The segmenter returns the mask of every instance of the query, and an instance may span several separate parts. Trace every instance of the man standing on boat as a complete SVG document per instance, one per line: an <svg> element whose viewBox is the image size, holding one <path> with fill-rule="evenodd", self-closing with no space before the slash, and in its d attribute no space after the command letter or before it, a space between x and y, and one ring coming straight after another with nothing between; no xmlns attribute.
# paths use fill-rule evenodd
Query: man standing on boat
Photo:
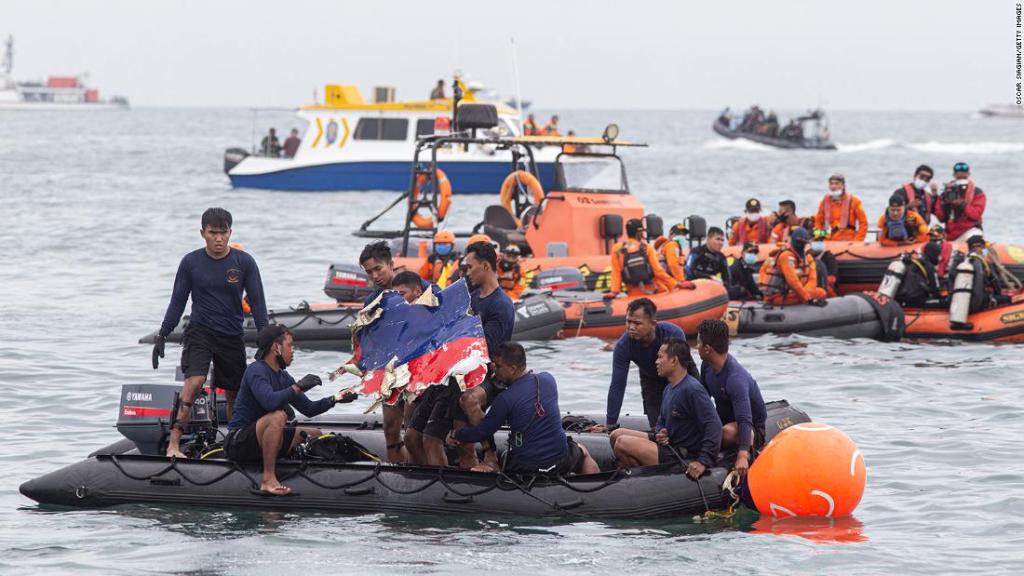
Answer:
<svg viewBox="0 0 1024 576"><path fill-rule="evenodd" d="M661 409L663 392L668 382L657 370L655 362L659 349L664 342L671 338L686 339L683 330L675 324L656 321L657 307L649 298L639 298L629 303L626 318L626 334L620 337L614 348L612 374L607 400L606 424L592 427L591 432L604 432L617 426L625 392L631 362L637 366L639 374L643 409L651 426L655 424Z"/></svg>
<svg viewBox="0 0 1024 576"><path fill-rule="evenodd" d="M299 138L297 129L293 128L290 133L289 137L285 141L283 146L284 158L293 158L297 152L302 140Z"/></svg>
<svg viewBox="0 0 1024 576"><path fill-rule="evenodd" d="M269 323L259 270L252 256L229 245L232 223L232 214L221 208L209 208L202 216L200 230L207 246L184 255L181 261L175 279L171 298L154 344L152 363L154 370L165 353L165 340L178 324L190 295L192 306L189 323L184 332L181 365L185 379L175 425L170 432L167 456L185 458L179 447L183 424L189 416L194 399L206 380L212 362L214 369L214 386L226 391L228 419L232 416L234 402L246 365L245 345L243 339L243 292L248 299L257 330L262 331Z"/></svg>
<svg viewBox="0 0 1024 576"><path fill-rule="evenodd" d="M438 79L436 86L432 90L430 94L430 100L441 100L446 99L444 81L443 79Z"/></svg>
<svg viewBox="0 0 1024 576"><path fill-rule="evenodd" d="M947 183L939 201L935 206L935 215L945 227L947 238L954 242L966 242L970 237L983 234L982 230L983 216L986 204L986 197L984 192L976 186L970 175L970 169L968 163L958 162L953 166L954 180Z"/></svg>

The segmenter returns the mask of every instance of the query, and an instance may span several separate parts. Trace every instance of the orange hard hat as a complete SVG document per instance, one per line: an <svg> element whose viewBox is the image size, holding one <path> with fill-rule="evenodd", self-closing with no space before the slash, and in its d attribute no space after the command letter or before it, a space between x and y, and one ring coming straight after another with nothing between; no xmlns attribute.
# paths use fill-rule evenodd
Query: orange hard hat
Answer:
<svg viewBox="0 0 1024 576"><path fill-rule="evenodd" d="M453 231L444 229L446 230L439 230L434 236L433 241L435 244L442 243L447 243L454 244L455 240L455 236Z"/></svg>
<svg viewBox="0 0 1024 576"><path fill-rule="evenodd" d="M482 234L475 234L470 237L467 246L480 242L492 243L493 242L490 236L480 233Z"/></svg>

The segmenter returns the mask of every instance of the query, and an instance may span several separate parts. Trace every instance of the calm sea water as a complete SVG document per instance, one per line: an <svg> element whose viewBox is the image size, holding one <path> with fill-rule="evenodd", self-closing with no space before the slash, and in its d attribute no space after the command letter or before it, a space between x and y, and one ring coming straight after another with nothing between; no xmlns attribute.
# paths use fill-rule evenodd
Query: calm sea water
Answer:
<svg viewBox="0 0 1024 576"><path fill-rule="evenodd" d="M1019 457L1024 418L1021 346L941 343L920 345L773 336L737 341L732 352L756 375L767 398L787 398L817 419L840 427L857 442L868 466L867 491L853 518L835 525L774 523L749 517L700 524L688 518L646 523L552 522L518 518L441 518L392 515L347 516L197 510L149 507L72 512L41 509L16 491L20 482L71 463L119 437L113 427L121 384L171 382L178 352L173 346L158 372L149 367L149 350L135 341L159 325L180 256L201 245L198 216L209 206L222 205L235 215L235 237L257 258L272 307L326 299L320 291L328 263L354 259L362 244L349 233L394 193L282 193L230 189L220 167L224 147L251 144L252 118L245 110L138 110L106 113L0 113L0 378L6 394L0 413L0 573L185 573L189 574L452 573L474 570L511 573L706 573L743 574L1018 573L1024 539L1024 465ZM839 152L787 152L717 139L709 129L716 112L564 112L562 124L582 134L598 133L608 120L620 123L623 138L648 141L650 149L624 151L631 185L641 200L668 222L699 213L715 224L740 211L746 198L756 196L769 205L788 197L810 213L834 170L846 173L849 189L864 199L872 221L880 215L890 192L924 162L945 178L955 161L971 162L977 182L988 194L986 229L994 240L1024 244L1019 224L1024 205L1024 123L982 119L959 113L834 113L832 119ZM533 345L529 361L559 378L563 410L601 413L610 373L610 356L597 340L579 339ZM470 227L493 199L456 197L452 220ZM327 371L345 359L336 353L298 353L295 370ZM296 125L288 114L260 116L258 129ZM625 405L635 413L640 405L634 378Z"/></svg>

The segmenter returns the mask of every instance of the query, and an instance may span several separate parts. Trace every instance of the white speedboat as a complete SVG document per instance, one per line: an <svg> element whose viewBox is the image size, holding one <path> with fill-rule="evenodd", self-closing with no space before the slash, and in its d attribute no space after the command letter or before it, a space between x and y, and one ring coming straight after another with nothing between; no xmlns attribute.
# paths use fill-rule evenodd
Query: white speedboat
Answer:
<svg viewBox="0 0 1024 576"><path fill-rule="evenodd" d="M375 102L365 102L357 87L349 85L326 85L325 103L300 107L298 114L308 125L293 156L287 157L282 134L278 146L263 138L250 149L230 148L225 152L224 169L234 187L298 191L348 191L365 190L408 191L410 184L412 155L419 137L449 130L454 107L452 99L416 101L392 101L393 90L377 89ZM452 146L439 150L437 161L451 183L453 193L496 193L509 172L510 151L473 143L465 146ZM515 137L521 135L518 113L503 103L496 103L499 124L491 130L494 136ZM561 148L554 146L539 151L534 158L541 181L546 188L554 182L554 161ZM461 103L479 102L473 92L458 82L463 95Z"/></svg>

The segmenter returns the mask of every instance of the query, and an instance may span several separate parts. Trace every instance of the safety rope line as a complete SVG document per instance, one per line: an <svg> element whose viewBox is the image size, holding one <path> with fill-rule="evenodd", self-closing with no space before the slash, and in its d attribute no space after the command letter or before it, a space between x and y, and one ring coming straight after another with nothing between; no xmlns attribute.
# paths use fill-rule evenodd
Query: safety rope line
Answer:
<svg viewBox="0 0 1024 576"><path fill-rule="evenodd" d="M237 472L241 474L255 487L260 487L236 462L231 461L231 468L222 474L207 481L196 481L189 477L178 468L178 458L172 458L171 463L158 472L145 476L136 476L129 473L124 469L116 455L110 455L109 457L119 471L129 478L138 481L149 481L163 475L172 470L178 474L180 478L193 485L198 486L208 486L220 481Z"/></svg>

